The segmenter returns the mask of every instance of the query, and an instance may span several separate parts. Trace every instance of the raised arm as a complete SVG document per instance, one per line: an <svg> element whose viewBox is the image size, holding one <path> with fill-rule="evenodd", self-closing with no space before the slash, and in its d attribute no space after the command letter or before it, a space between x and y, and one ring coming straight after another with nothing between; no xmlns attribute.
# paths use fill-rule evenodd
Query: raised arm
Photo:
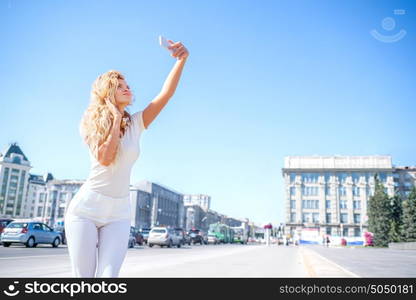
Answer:
<svg viewBox="0 0 416 300"><path fill-rule="evenodd" d="M181 42L173 43L170 39L169 41L172 45L169 47L175 51L170 55L177 58L176 62L164 83L161 91L150 103L143 111L143 122L146 130L167 103L174 93L176 89L184 66L187 58L189 54L188 50L183 46Z"/></svg>

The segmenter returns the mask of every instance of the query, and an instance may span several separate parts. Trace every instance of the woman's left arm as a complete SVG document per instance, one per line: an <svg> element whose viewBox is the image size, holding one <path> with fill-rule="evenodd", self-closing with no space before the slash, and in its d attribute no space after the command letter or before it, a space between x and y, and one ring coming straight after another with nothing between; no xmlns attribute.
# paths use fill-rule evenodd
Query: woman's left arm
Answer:
<svg viewBox="0 0 416 300"><path fill-rule="evenodd" d="M150 125L170 99L173 95L177 87L184 66L189 54L188 50L183 46L181 42L173 43L170 39L169 41L171 44L170 48L175 49L171 56L176 57L177 61L176 62L164 83L161 91L150 103L143 111L143 122L146 129Z"/></svg>

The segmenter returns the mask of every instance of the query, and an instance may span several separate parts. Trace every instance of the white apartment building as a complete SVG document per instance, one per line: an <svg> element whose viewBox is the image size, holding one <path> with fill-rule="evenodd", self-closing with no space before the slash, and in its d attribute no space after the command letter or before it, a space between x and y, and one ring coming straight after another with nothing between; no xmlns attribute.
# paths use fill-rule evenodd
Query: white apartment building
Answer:
<svg viewBox="0 0 416 300"><path fill-rule="evenodd" d="M292 234L306 227L319 228L321 234L326 234L342 236L361 236L363 229L367 227L367 209L369 197L374 194L374 175L377 173L389 196L394 195L395 184L393 175L395 171L390 156L289 156L284 158L284 168L282 168L282 174L284 178L286 211L286 224L285 231Z"/></svg>

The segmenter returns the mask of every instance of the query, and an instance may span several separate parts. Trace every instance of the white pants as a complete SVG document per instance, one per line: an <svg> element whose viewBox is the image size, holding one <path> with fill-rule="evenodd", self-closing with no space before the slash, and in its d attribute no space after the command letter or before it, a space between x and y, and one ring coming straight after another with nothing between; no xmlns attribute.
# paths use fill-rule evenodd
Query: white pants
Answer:
<svg viewBox="0 0 416 300"><path fill-rule="evenodd" d="M76 215L68 212L65 217L65 230L68 249L71 261L73 277L118 277L119 272L127 251L130 231L130 219L123 219L106 223L101 223L85 217Z"/></svg>

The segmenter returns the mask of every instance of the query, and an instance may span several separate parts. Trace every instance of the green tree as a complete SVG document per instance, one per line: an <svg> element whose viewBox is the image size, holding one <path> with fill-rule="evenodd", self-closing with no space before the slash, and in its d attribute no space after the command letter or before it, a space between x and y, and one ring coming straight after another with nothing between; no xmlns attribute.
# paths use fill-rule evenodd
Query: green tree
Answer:
<svg viewBox="0 0 416 300"><path fill-rule="evenodd" d="M402 239L402 235L403 219L402 221L403 214L402 201L401 197L397 194L390 199L391 211L390 229L389 234L389 241L392 242L400 242Z"/></svg>
<svg viewBox="0 0 416 300"><path fill-rule="evenodd" d="M415 242L416 240L416 187L414 186L408 197L403 203L403 236L405 241L408 242Z"/></svg>
<svg viewBox="0 0 416 300"><path fill-rule="evenodd" d="M375 175L375 188L374 195L370 197L369 201L368 214L368 230L374 234L374 246L381 247L387 247L389 242L389 236L391 224L391 210L390 199L384 190L384 186L379 180L377 175Z"/></svg>

